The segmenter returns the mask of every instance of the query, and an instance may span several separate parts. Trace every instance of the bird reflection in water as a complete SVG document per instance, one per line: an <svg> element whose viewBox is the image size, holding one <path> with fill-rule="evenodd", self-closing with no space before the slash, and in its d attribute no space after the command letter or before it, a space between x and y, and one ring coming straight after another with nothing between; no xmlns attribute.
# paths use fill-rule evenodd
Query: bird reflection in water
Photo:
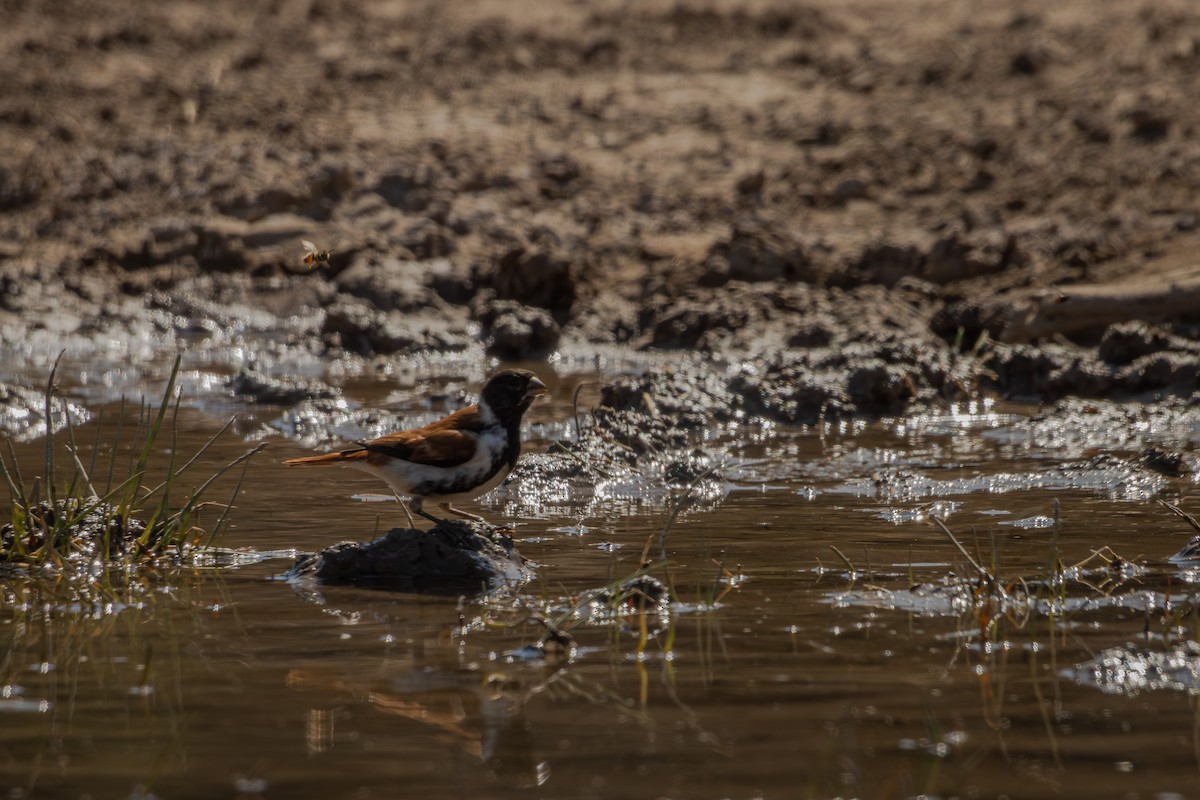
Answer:
<svg viewBox="0 0 1200 800"><path fill-rule="evenodd" d="M382 668L372 676L322 669L291 669L286 676L286 685L292 689L325 694L348 693L384 714L422 723L430 728L436 739L452 746L476 760L505 785L522 788L542 785L550 777L546 763L536 761L531 727L524 714L524 705L535 695L546 689L563 671L564 663L484 673L466 669L434 670L413 669L407 666L390 672ZM349 721L353 715L343 708L314 708L309 711L306 726L306 743L310 756L331 750L337 725Z"/></svg>

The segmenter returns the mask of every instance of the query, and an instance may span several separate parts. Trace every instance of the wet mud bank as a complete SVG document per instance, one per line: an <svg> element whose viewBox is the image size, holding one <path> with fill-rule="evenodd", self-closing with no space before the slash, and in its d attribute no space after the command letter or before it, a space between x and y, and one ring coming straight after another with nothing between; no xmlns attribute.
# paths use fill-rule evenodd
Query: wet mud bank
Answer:
<svg viewBox="0 0 1200 800"><path fill-rule="evenodd" d="M912 405L979 394L1035 403L1073 396L1119 399L1190 395L1198 386L1196 143L1189 133L1200 121L1191 98L1200 15L1139 2L1103 10L1073 2L1049 12L913 13L890 4L855 6L818 2L799 7L667 4L638 11L636 26L606 3L533 13L453 6L417 13L346 2L334 13L291 3L256 13L228 3L194 26L184 3L134 11L115 4L21 8L0 45L0 64L14 77L1 109L0 348L34 363L66 349L95 363L155 360L165 351L198 346L232 375L252 367L285 379L408 361L415 355L513 359L592 353L600 346L665 355L696 353L747 367L728 387L738 412L809 424L822 413L896 415ZM240 377L230 391L270 403L299 399L294 392ZM301 239L331 251L327 263L303 264ZM1102 55L1114 47L1127 55L1119 65Z"/></svg>
<svg viewBox="0 0 1200 800"><path fill-rule="evenodd" d="M952 304L910 288L845 292L796 283L685 290L677 297L655 298L636 311L646 322L629 329L635 336L615 349L588 325L610 308L603 298L562 312L563 325L548 310L514 300L474 299L467 305L448 305L429 290L395 308L396 297L380 290L364 298L325 294L327 275L287 278L256 281L247 276L208 276L171 287L172 299L227 294L239 298L237 306L206 298L189 310L150 309L131 302L120 306L64 295L53 299L55 323L71 328L50 333L42 323L49 310L9 312L2 333L7 352L26 354L30 361L9 362L13 370L46 361L64 347L71 357L125 365L130 348L141 348L136 362L151 363L184 346L198 347L206 364L230 376L212 390L256 404L292 406L304 401L336 403L340 392L323 375L387 373L442 359L478 362L490 354L505 359L542 358L555 353L584 364L599 346L651 371L677 368L693 396L686 409L673 402L681 389L659 386L667 395L654 398L668 413L702 414L718 422L756 416L793 424L813 424L822 417L899 415L929 405L987 396L1024 403L1050 403L1069 396L1131 401L1189 398L1200 388L1200 351L1189 319L1103 323L1073 339L1061 336L1029 343L1001 343L971 321L946 322ZM36 412L15 387L0 391L6 419ZM620 407L641 403L633 385L614 386L608 399ZM61 274L39 278L47 287L61 286ZM424 265L414 262L410 272L427 278ZM278 304L295 313L273 313L268 307ZM239 304L249 296L256 308Z"/></svg>

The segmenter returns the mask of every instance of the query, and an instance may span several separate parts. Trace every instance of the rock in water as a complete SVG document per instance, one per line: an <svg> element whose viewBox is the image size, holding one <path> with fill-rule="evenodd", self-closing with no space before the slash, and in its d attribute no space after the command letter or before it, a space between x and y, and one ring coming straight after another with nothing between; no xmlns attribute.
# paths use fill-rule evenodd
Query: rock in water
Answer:
<svg viewBox="0 0 1200 800"><path fill-rule="evenodd" d="M508 536L499 535L493 526L464 520L444 520L428 531L406 528L393 529L380 538L369 542L342 542L317 553L302 555L288 573L289 581L312 581L327 585L351 585L452 594L491 590L505 586L518 587L533 575Z"/></svg>

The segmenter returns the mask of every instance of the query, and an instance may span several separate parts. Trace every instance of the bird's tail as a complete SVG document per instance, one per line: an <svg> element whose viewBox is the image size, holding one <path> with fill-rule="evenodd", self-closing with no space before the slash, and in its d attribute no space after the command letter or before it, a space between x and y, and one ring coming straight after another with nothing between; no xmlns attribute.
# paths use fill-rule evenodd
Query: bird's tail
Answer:
<svg viewBox="0 0 1200 800"><path fill-rule="evenodd" d="M290 459L283 462L286 466L301 466L345 464L364 460L368 454L368 450L357 448L327 454Z"/></svg>

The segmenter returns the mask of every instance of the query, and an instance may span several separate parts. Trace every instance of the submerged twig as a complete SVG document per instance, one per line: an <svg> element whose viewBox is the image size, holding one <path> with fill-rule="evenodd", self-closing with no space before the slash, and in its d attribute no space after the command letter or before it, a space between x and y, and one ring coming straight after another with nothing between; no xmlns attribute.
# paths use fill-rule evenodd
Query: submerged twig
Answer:
<svg viewBox="0 0 1200 800"><path fill-rule="evenodd" d="M963 557L974 567L979 574L990 582L995 581L990 572L980 564L964 547L946 525L939 519L935 517L929 518L937 525L950 540Z"/></svg>
<svg viewBox="0 0 1200 800"><path fill-rule="evenodd" d="M852 577L858 574L858 570L854 566L847 556L845 556L839 548L831 544L830 548L840 559L846 566Z"/></svg>
<svg viewBox="0 0 1200 800"><path fill-rule="evenodd" d="M665 562L667 557L665 548L667 537L678 516L682 511L686 502L690 499L693 490L702 480L712 475L719 469L723 469L725 465L721 463L712 465L706 470L693 478L686 486L682 495L677 497L663 529L659 535L660 559ZM650 541L648 540L642 556L644 562L647 559Z"/></svg>
<svg viewBox="0 0 1200 800"><path fill-rule="evenodd" d="M1181 518L1191 526L1196 533L1200 534L1200 521L1177 506L1169 502L1159 499L1158 504Z"/></svg>

